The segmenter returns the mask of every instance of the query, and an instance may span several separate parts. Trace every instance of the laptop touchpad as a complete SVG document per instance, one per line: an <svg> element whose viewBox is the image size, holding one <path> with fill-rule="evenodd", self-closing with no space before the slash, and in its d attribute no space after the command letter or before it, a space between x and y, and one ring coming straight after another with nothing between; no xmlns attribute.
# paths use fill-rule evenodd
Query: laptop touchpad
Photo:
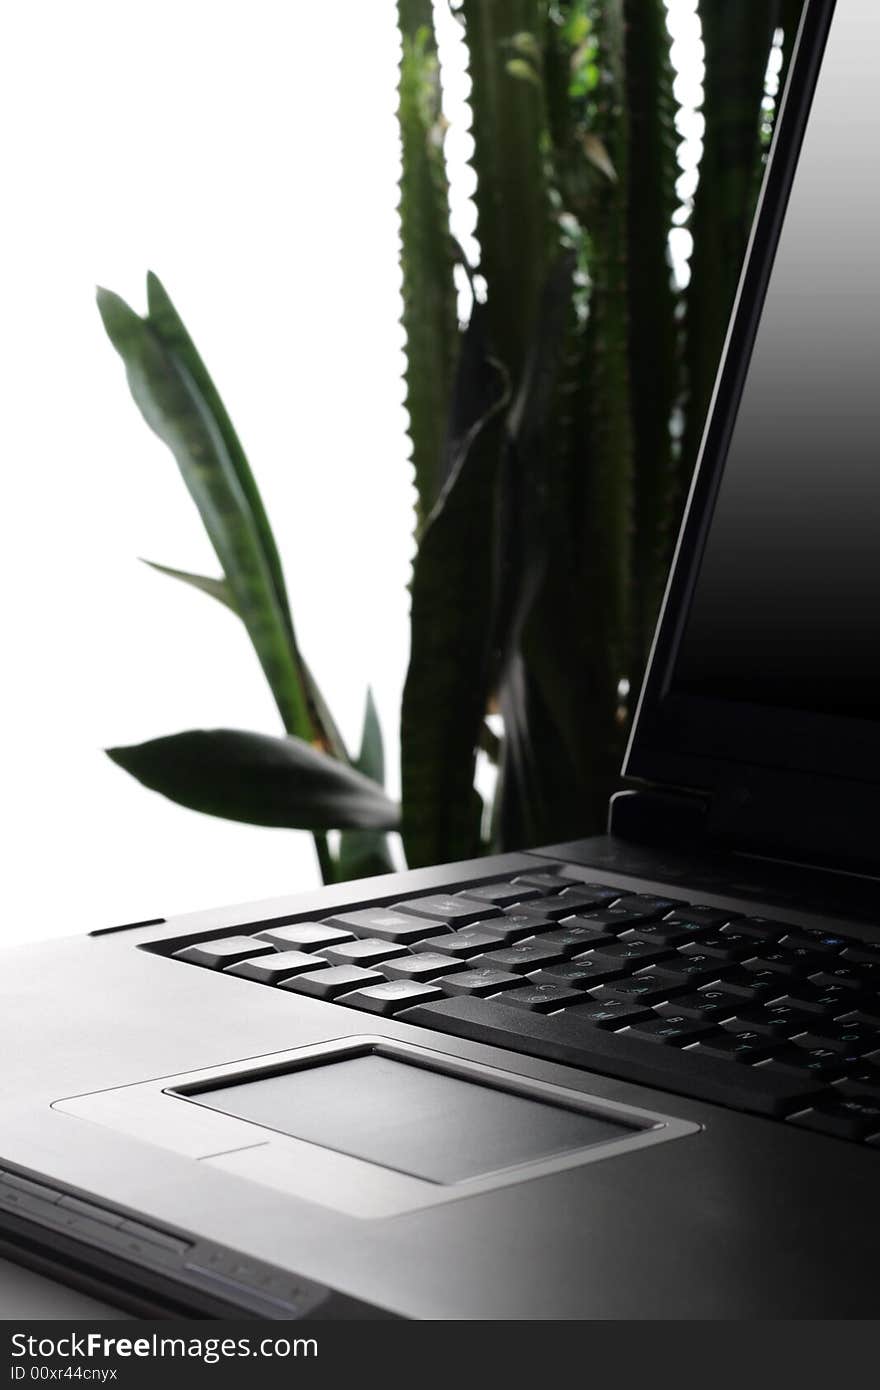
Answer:
<svg viewBox="0 0 880 1390"><path fill-rule="evenodd" d="M439 1184L456 1183L517 1165L626 1136L633 1130L610 1120L374 1054L346 1058L190 1095L199 1104L301 1140Z"/></svg>

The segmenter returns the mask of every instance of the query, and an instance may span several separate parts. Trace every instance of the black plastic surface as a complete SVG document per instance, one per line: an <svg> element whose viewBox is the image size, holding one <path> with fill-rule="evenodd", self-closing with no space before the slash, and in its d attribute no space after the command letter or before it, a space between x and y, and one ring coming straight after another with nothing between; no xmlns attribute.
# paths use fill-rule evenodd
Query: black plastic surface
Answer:
<svg viewBox="0 0 880 1390"><path fill-rule="evenodd" d="M197 1096L203 1105L300 1139L441 1185L463 1181L503 1169L626 1136L632 1130L602 1119L378 1055L344 1059L216 1089Z"/></svg>

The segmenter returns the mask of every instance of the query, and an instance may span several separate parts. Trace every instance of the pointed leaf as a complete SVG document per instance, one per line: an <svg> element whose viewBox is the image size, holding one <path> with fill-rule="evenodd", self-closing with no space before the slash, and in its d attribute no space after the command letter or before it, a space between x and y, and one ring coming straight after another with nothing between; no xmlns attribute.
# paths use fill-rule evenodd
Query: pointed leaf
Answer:
<svg viewBox="0 0 880 1390"><path fill-rule="evenodd" d="M221 729L189 731L137 745L107 749L110 758L149 788L195 811L252 824L310 830L314 832L346 828L373 830L395 828L400 810L378 785L351 768L294 737L279 738L256 733Z"/></svg>
<svg viewBox="0 0 880 1390"><path fill-rule="evenodd" d="M142 562L159 573L179 580L207 594L234 612L237 612L233 598L225 580L203 576L180 570L148 560Z"/></svg>
<svg viewBox="0 0 880 1390"><path fill-rule="evenodd" d="M394 866L385 835L379 832L365 831L346 831L341 835L338 864L338 881L360 878L393 871ZM363 774L382 787L385 776L383 738L372 691L368 688L360 750L355 766Z"/></svg>
<svg viewBox="0 0 880 1390"><path fill-rule="evenodd" d="M125 363L130 390L148 425L172 451L219 559L239 613L249 633L287 730L309 740L315 735L308 699L292 650L289 630L264 556L256 526L220 429L189 371L162 342L154 330L118 296L106 290L98 290L98 306L108 335Z"/></svg>

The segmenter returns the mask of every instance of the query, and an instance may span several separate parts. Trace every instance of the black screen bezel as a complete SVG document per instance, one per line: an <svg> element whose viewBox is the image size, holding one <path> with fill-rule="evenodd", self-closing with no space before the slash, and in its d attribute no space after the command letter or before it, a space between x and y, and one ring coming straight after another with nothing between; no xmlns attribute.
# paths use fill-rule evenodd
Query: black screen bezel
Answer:
<svg viewBox="0 0 880 1390"><path fill-rule="evenodd" d="M847 783L860 788L880 782L880 723L685 694L672 688L674 669L756 338L836 0L807 0L734 313L637 714L623 768L625 777L710 792L748 784L748 769L805 774L814 788L821 779L837 797Z"/></svg>

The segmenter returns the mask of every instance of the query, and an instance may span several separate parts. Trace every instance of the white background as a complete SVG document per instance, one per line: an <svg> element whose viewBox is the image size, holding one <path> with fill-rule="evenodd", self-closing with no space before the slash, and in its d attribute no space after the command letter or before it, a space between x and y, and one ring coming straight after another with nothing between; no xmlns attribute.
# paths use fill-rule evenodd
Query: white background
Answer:
<svg viewBox="0 0 880 1390"><path fill-rule="evenodd" d="M139 418L93 304L95 284L111 286L143 311L145 271L155 269L178 305L230 409L259 481L282 551L300 642L350 743L357 738L367 681L376 689L395 787L398 706L408 647L407 577L412 549L412 495L403 399L396 206L399 150L395 116L398 50L395 1L193 0L32 0L4 8L0 32L0 168L4 206L0 333L4 494L0 551L4 619L2 857L0 941L21 941L310 887L318 881L311 842L306 835L234 825L188 812L143 789L106 759L101 748L195 727L229 726L281 732L261 673L238 621L210 600L145 569L138 556L208 573L218 569L173 461ZM693 0L669 0L682 17L690 105L700 98ZM454 129L450 152L459 169L456 231L467 236L466 130Z"/></svg>

